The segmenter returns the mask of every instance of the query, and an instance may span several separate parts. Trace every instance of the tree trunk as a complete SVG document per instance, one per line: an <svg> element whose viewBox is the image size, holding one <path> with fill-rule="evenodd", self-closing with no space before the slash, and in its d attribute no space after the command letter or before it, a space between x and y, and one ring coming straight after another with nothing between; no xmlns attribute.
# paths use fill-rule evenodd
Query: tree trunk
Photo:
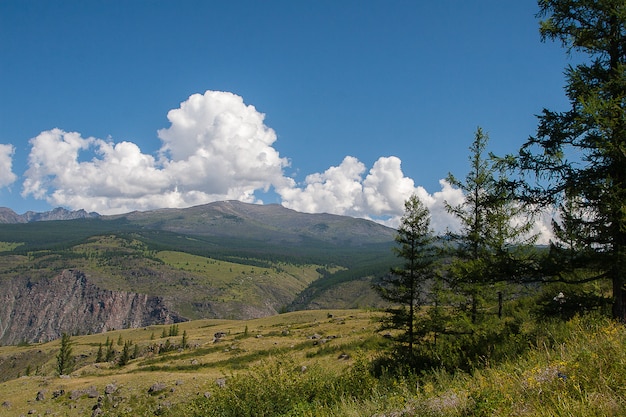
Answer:
<svg viewBox="0 0 626 417"><path fill-rule="evenodd" d="M613 279L613 308L612 310L613 318L622 322L626 324L626 293L623 281L620 276Z"/></svg>

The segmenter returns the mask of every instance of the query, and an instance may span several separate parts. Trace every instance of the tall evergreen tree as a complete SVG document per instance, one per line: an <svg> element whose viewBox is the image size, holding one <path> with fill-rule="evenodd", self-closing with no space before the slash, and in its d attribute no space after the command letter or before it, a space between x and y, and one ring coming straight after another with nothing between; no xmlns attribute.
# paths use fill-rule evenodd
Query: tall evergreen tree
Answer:
<svg viewBox="0 0 626 417"><path fill-rule="evenodd" d="M113 360L115 356L115 351L113 347L113 341L109 339L109 337L108 336L105 344L106 348L105 361L109 362Z"/></svg>
<svg viewBox="0 0 626 417"><path fill-rule="evenodd" d="M132 345L132 341L128 340L124 342L123 348L119 359L118 360L118 365L121 367L125 366L129 361L131 358L131 353L130 348Z"/></svg>
<svg viewBox="0 0 626 417"><path fill-rule="evenodd" d="M416 195L412 195L405 203L405 212L403 216L395 239L398 246L393 249L396 255L404 260L402 266L392 269L391 274L386 277L375 287L383 299L389 301L394 305L387 310L389 314L382 323L382 328L401 330L396 340L405 349L409 356L413 355L414 346L418 338L424 335L416 327L416 320L419 308L423 300L423 285L434 276L436 258L432 232L430 228L430 213Z"/></svg>
<svg viewBox="0 0 626 417"><path fill-rule="evenodd" d="M586 261L601 272L583 279L608 279L612 286L613 317L626 321L626 40L626 3L622 0L539 0L540 31L542 40L559 40L566 49L588 57L590 61L566 68L566 93L571 105L569 111L557 112L545 109L539 117L537 135L529 139L520 150L520 166L528 187L524 196L530 202L549 206L560 205L569 229L576 224L577 235L569 234L569 238L575 237L575 246L561 240L565 229L556 230L556 244L551 247L553 256L561 256L563 244L572 248L582 248L585 254L593 253ZM580 282L569 274L554 273L553 279L569 282ZM572 270L575 265L561 263L567 259L562 256L556 264L562 264L564 269Z"/></svg>
<svg viewBox="0 0 626 417"><path fill-rule="evenodd" d="M61 340L61 346L56 358L57 362L57 371L59 375L67 375L72 371L74 362L72 345L71 338L69 334L63 333Z"/></svg>
<svg viewBox="0 0 626 417"><path fill-rule="evenodd" d="M528 221L524 207L516 202L513 195L506 186L510 183L505 174L505 165L492 155L487 154L488 135L479 127L470 148L470 169L464 180L460 180L450 173L446 181L463 191L465 198L463 202L455 206L447 204L447 210L458 219L461 225L459 232L449 233L451 262L449 268L448 281L452 290L460 296L458 306L468 317L472 326L480 321L486 307L493 308L495 302L500 301L501 285L521 278L532 261L530 246L536 239L530 232L533 223ZM501 304L497 311L501 315Z"/></svg>
<svg viewBox="0 0 626 417"><path fill-rule="evenodd" d="M188 345L188 336L186 330L184 330L183 333L181 343L181 348L183 349L187 349Z"/></svg>
<svg viewBox="0 0 626 417"><path fill-rule="evenodd" d="M103 350L102 345L103 344L99 343L99 347L97 353L95 361L97 363L103 362L104 358Z"/></svg>

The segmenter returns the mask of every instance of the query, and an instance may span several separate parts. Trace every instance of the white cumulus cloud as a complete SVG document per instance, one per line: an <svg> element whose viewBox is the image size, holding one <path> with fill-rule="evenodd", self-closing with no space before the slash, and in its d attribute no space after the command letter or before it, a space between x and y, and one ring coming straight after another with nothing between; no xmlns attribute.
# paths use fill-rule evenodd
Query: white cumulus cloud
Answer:
<svg viewBox="0 0 626 417"><path fill-rule="evenodd" d="M357 158L346 156L339 166L330 167L323 173L316 173L307 176L302 188L290 184L286 187L280 188L276 191L281 195L284 206L301 212L316 213L326 212L326 213L355 215L362 212L361 206L362 194L362 175L366 168Z"/></svg>
<svg viewBox="0 0 626 417"><path fill-rule="evenodd" d="M301 187L291 186L276 190L281 196L284 206L299 211L313 213L323 212L372 219L393 227L397 226L404 211L404 203L412 194L416 194L431 211L431 223L436 232L444 232L448 227L457 228L457 222L445 209L445 200L455 205L464 200L461 190L451 187L446 181L441 181L442 191L430 194L421 186L416 187L412 179L405 176L401 169L401 160L395 156L379 158L364 178L366 166L354 157L347 156L340 165L331 167L322 173L308 175Z"/></svg>
<svg viewBox="0 0 626 417"><path fill-rule="evenodd" d="M264 124L264 115L251 106L244 104L242 97L227 92L207 91L204 95L194 94L177 109L172 110L167 114L172 126L157 132L162 144L158 157L143 153L136 144L129 142L115 143L91 137L85 139L78 133L54 129L43 132L30 141L29 167L25 175L22 195L46 200L51 204L97 211L104 214L122 213L126 211L170 207L184 207L218 200L235 199L250 202L255 202L254 192L259 189L268 190L271 186L282 187L292 182L283 176L283 170L289 164L272 145L276 140L276 133ZM93 154L92 159L84 160L84 154Z"/></svg>
<svg viewBox="0 0 626 417"><path fill-rule="evenodd" d="M207 91L203 94L194 94L167 114L170 126L157 131L161 146L155 155L146 154L134 143L126 141L114 142L56 129L45 131L30 140L29 166L25 174L22 195L46 200L49 204L110 214L167 207L187 207L219 200L233 199L248 202L258 202L254 192L272 189L281 197L284 206L300 211L314 213L324 212L372 219L393 227L398 225L404 210L404 202L415 193L431 211L431 224L437 233L458 226L455 220L445 209L445 200L454 206L463 201L463 193L442 180L440 191L430 194L403 173L400 159L394 156L380 157L369 169L355 157L347 155L338 166L331 166L323 172L308 175L301 185L284 174L290 162L273 147L278 137L273 129L265 125L265 116L253 106L245 104L242 97L228 92ZM13 147L0 144L0 168L4 173L1 185L15 180L10 163Z"/></svg>
<svg viewBox="0 0 626 417"><path fill-rule="evenodd" d="M227 92L207 91L204 95L194 94L177 109L172 110L167 114L172 126L157 132L164 144L160 151L166 171L178 181L180 187L190 188L212 195L223 195L248 201L252 199L252 193L258 189L268 189L270 185L280 185L284 183L283 168L288 167L288 160L280 157L279 152L272 146L277 138L275 131L264 124L264 115L250 105L246 105L241 97Z"/></svg>
<svg viewBox="0 0 626 417"><path fill-rule="evenodd" d="M0 187L6 187L12 184L18 177L12 172L12 159L15 149L13 145L7 144L0 144Z"/></svg>

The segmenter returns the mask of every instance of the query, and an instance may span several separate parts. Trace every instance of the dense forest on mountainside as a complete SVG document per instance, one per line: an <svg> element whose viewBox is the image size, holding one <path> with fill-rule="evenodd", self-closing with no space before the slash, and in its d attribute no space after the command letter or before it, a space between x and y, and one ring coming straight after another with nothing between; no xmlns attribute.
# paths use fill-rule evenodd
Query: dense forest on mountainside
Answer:
<svg viewBox="0 0 626 417"><path fill-rule="evenodd" d="M306 308L352 308L365 305L373 307L382 303L371 289L371 282L387 272L390 264L396 262L390 249L393 243L393 230L369 221L340 216L302 214L276 206L267 207L236 202L224 202L179 210L161 210L110 217L8 224L0 224L0 281L6 290L7 303L0 311L0 343L44 341L58 337L64 332L82 334L101 330L95 323L99 320L113 327L159 323L158 317L167 320L210 318L246 319ZM78 285L83 295L74 301L75 310L66 309L69 317L48 317L48 321L58 324L56 331L52 331L53 324L45 324L44 311L35 312L36 308L24 300L39 299L49 305ZM143 295L156 298L145 300L146 306L159 306L159 313L145 312L142 320L120 313L129 309L124 303ZM94 317L80 326L73 316L93 313ZM352 282L361 289L357 295L346 285ZM79 313L81 303L91 306L88 313ZM27 323L40 323L34 331ZM98 304L115 303L119 302L103 309Z"/></svg>

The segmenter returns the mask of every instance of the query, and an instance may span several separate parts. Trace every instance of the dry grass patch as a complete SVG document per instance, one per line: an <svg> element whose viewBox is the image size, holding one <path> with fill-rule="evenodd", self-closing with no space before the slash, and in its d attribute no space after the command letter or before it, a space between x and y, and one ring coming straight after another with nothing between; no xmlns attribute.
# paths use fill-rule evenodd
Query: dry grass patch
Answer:
<svg viewBox="0 0 626 417"><path fill-rule="evenodd" d="M0 415L9 417L25 415L31 410L42 415L76 416L91 415L92 408L98 404L98 397L131 409L150 409L190 401L215 389L217 382L279 357L288 357L298 366L319 366L339 371L353 364L354 357L372 337L384 340L376 335L374 318L378 313L357 310L326 310L297 312L251 320L198 320L176 324L178 336L160 337L170 331L171 325L150 326L144 328L112 331L100 334L72 337L73 354L76 359L76 366L68 379L55 376L56 355L60 345L59 340L37 345L0 347L0 368L12 358L31 355L35 352L46 352L47 360L36 372L0 383ZM121 368L116 362L123 347L119 340L139 346L140 356ZM117 352L114 362L95 363L98 348L106 343L107 337ZM169 340L170 345L180 345L182 338L184 332L190 347L186 349L176 348L165 353L155 353L154 346L163 346ZM114 393L105 395L106 386L116 386ZM163 387L155 392L148 392L156 383ZM347 355L339 358L340 352Z"/></svg>

